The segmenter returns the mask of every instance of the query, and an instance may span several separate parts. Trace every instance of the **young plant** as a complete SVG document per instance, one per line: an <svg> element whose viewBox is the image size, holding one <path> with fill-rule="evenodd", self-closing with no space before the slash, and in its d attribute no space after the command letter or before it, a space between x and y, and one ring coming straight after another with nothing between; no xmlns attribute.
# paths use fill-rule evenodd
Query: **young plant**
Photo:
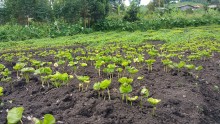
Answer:
<svg viewBox="0 0 220 124"><path fill-rule="evenodd" d="M0 96L3 96L3 91L4 91L3 87L0 87Z"/></svg>
<svg viewBox="0 0 220 124"><path fill-rule="evenodd" d="M100 86L100 82L96 82L95 84L94 82L93 89L94 90L98 92L98 99L100 96L100 90L101 90Z"/></svg>
<svg viewBox="0 0 220 124"><path fill-rule="evenodd" d="M123 60L121 64L124 68L125 67L128 66L130 62L126 60Z"/></svg>
<svg viewBox="0 0 220 124"><path fill-rule="evenodd" d="M164 66L164 71L167 72L168 72L168 66L172 64L172 61L168 59L164 59L166 60L162 60L162 62Z"/></svg>
<svg viewBox="0 0 220 124"><path fill-rule="evenodd" d="M138 99L138 96L131 97L127 96L127 100L130 101L131 107L132 105L132 103Z"/></svg>
<svg viewBox="0 0 220 124"><path fill-rule="evenodd" d="M32 66L36 68L34 69L38 69L41 65L41 61L35 60L30 60Z"/></svg>
<svg viewBox="0 0 220 124"><path fill-rule="evenodd" d="M133 81L133 79L125 77L123 77L118 80L120 83L121 84L119 90L122 95L122 100L124 101L126 95L126 104L127 102L128 94L133 91L131 90L133 89L131 85L131 84Z"/></svg>
<svg viewBox="0 0 220 124"><path fill-rule="evenodd" d="M11 74L11 71L7 70L9 69L7 68L2 72L1 73L3 76L4 77L0 80L3 82L9 82L11 79L12 78L8 76Z"/></svg>
<svg viewBox="0 0 220 124"><path fill-rule="evenodd" d="M153 67L153 64L157 61L154 59L149 59L144 61L146 62L148 66L148 70L149 72L153 70L152 65Z"/></svg>
<svg viewBox="0 0 220 124"><path fill-rule="evenodd" d="M126 67L126 68L131 75L132 75L131 78L135 77L134 76L139 70L134 67L131 67L130 66Z"/></svg>
<svg viewBox="0 0 220 124"><path fill-rule="evenodd" d="M116 70L118 73L118 79L120 77L120 73L124 70L121 68L117 68Z"/></svg>
<svg viewBox="0 0 220 124"><path fill-rule="evenodd" d="M62 73L64 74L57 72L55 73L57 74L51 75L50 76L50 80L51 80L53 85L57 88L61 86L62 84L67 85L70 79L74 78L73 77L72 75L68 75L67 73Z"/></svg>
<svg viewBox="0 0 220 124"><path fill-rule="evenodd" d="M45 114L44 117L44 119L42 120L36 119L38 118L34 118L31 120L35 123L33 124L55 124L56 122L56 120L53 115L49 114Z"/></svg>
<svg viewBox="0 0 220 124"><path fill-rule="evenodd" d="M4 70L5 68L6 67L2 64L0 64L0 72Z"/></svg>
<svg viewBox="0 0 220 124"><path fill-rule="evenodd" d="M83 91L83 87L85 87L83 85L84 83L87 84L86 89L86 91L90 82L90 77L88 76L76 76L79 81L80 81L79 86L79 92L80 90Z"/></svg>
<svg viewBox="0 0 220 124"><path fill-rule="evenodd" d="M178 62L180 63L173 63L174 67L176 67L178 69L178 73L180 70L181 69L187 64L183 61Z"/></svg>
<svg viewBox="0 0 220 124"><path fill-rule="evenodd" d="M113 78L113 74L115 70L116 65L114 64L108 64L107 68L104 68L103 71L104 72L108 74L109 74L111 80Z"/></svg>
<svg viewBox="0 0 220 124"><path fill-rule="evenodd" d="M203 68L203 66L199 66L194 69L197 71L196 78L197 80L199 77L199 70L200 72Z"/></svg>
<svg viewBox="0 0 220 124"><path fill-rule="evenodd" d="M87 65L87 63L82 63L80 64L82 67L86 67Z"/></svg>
<svg viewBox="0 0 220 124"><path fill-rule="evenodd" d="M193 70L194 68L195 70L195 65L191 64L183 66L189 71ZM190 73L191 72L187 73L190 74Z"/></svg>
<svg viewBox="0 0 220 124"><path fill-rule="evenodd" d="M145 87L143 87L140 94L141 96L140 106L142 107L143 103L143 98L148 98L149 96L149 90Z"/></svg>
<svg viewBox="0 0 220 124"><path fill-rule="evenodd" d="M162 101L159 99L155 99L151 97L150 99L149 97L147 101L153 106L152 113L152 115L155 116L156 114L155 113L156 109L156 105L160 102Z"/></svg>
<svg viewBox="0 0 220 124"><path fill-rule="evenodd" d="M75 73L76 75L76 72L78 68L77 66L78 62L79 61L74 62L72 61L70 62L69 62L68 66L72 67L74 75Z"/></svg>
<svg viewBox="0 0 220 124"><path fill-rule="evenodd" d="M139 80L141 80L145 77L143 76L138 76L137 79Z"/></svg>
<svg viewBox="0 0 220 124"><path fill-rule="evenodd" d="M48 78L48 76L52 74L52 71L50 67L42 67L40 68L34 71L36 72L33 74L38 75L40 75L40 79L42 83L43 88L44 87L44 83L47 82ZM48 85L49 87L49 82Z"/></svg>
<svg viewBox="0 0 220 124"><path fill-rule="evenodd" d="M22 68L21 70L22 76L26 79L26 83L29 83L30 79L30 74L33 73L34 73L35 69L31 67L25 67L27 68Z"/></svg>
<svg viewBox="0 0 220 124"><path fill-rule="evenodd" d="M111 99L110 95L110 91L108 87L110 86L111 82L111 80L106 80L108 79L105 80L100 83L100 88L103 92L101 93L103 94L104 90L108 89L107 90L107 94L108 92L109 101ZM104 98L105 100L105 97Z"/></svg>
<svg viewBox="0 0 220 124"><path fill-rule="evenodd" d="M97 60L99 61L96 61L95 65L95 69L98 69L99 78L101 75L101 66L105 64L105 62L101 60Z"/></svg>
<svg viewBox="0 0 220 124"><path fill-rule="evenodd" d="M154 49L153 49L149 51L148 52L148 53L151 58L155 58L158 54L158 51Z"/></svg>
<svg viewBox="0 0 220 124"><path fill-rule="evenodd" d="M27 64L25 63L15 63L17 64L13 67L14 71L15 69L17 73L17 78L19 78L19 71L23 68L25 68L23 67Z"/></svg>
<svg viewBox="0 0 220 124"><path fill-rule="evenodd" d="M19 122L23 123L22 122L21 118L22 120L22 116L24 109L23 107L16 107L12 108L12 109L8 111L7 118L7 124L17 124Z"/></svg>

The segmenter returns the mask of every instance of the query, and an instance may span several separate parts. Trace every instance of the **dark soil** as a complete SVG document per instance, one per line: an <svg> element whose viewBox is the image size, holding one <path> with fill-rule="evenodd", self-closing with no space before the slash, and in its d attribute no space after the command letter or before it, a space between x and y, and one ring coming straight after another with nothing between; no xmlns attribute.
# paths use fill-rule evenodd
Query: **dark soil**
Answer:
<svg viewBox="0 0 220 124"><path fill-rule="evenodd" d="M85 74L91 76L91 83L89 89L83 92L78 92L78 84L79 82L75 77L68 86L63 86L59 88L49 87L42 87L40 81L35 77L32 78L30 83L26 84L24 80L15 80L12 82L13 86L12 87L7 83L0 83L0 86L4 86L4 95L1 99L5 105L0 107L0 124L6 124L7 109L18 106L22 106L25 108L23 120L23 124L32 124L27 119L28 115L42 119L43 115L49 113L54 115L57 121L57 124L220 124L220 91L214 87L216 86L220 87L220 57L217 53L213 58L205 61L195 61L195 65L202 65L205 69L200 73L201 77L197 79L185 70L179 71L172 70L166 74L163 70L163 66L158 62L154 64L152 72L148 72L147 67L140 68L137 76L144 76L144 80L139 80L135 79L132 85L133 85L134 89L132 93L134 95L139 95L142 86L146 86L150 91L150 95L155 98L162 99L161 103L157 107L156 116L151 115L152 106L145 101L142 108L141 108L138 101L132 104L133 106L122 101L118 88L119 84L117 81L117 75L115 75L110 88L111 96L111 100L108 100L106 95L106 100L99 98L97 92L93 91L92 87L95 82L100 81L97 70L95 70L94 66L89 66L85 71L83 68L79 69L78 74L79 75ZM104 74L101 80L106 77Z"/></svg>

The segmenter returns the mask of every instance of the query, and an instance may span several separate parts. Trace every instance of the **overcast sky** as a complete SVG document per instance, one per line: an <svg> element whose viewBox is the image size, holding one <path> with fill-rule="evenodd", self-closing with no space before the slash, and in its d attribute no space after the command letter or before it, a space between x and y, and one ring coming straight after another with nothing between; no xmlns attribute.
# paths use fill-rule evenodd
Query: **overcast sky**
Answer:
<svg viewBox="0 0 220 124"><path fill-rule="evenodd" d="M147 5L150 1L151 0L141 0L141 5ZM128 7L129 5L129 0L126 0L125 3Z"/></svg>

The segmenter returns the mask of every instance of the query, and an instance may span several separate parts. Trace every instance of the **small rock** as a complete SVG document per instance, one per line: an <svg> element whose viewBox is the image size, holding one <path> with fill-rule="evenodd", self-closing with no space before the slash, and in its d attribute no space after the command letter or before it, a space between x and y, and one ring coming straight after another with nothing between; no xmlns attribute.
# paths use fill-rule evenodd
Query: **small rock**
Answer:
<svg viewBox="0 0 220 124"><path fill-rule="evenodd" d="M186 98L186 95L183 95L183 98Z"/></svg>

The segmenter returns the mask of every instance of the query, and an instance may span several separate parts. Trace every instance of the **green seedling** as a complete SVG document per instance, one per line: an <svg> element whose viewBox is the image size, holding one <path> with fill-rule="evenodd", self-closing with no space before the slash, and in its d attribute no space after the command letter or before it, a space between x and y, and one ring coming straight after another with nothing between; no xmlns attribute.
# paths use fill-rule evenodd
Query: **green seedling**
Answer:
<svg viewBox="0 0 220 124"><path fill-rule="evenodd" d="M0 96L3 96L3 91L4 91L3 87L0 87Z"/></svg>
<svg viewBox="0 0 220 124"><path fill-rule="evenodd" d="M3 76L4 77L0 80L3 82L9 82L11 79L12 78L8 76L11 74L11 71L7 70L9 69L7 68L2 72L1 73Z"/></svg>
<svg viewBox="0 0 220 124"><path fill-rule="evenodd" d="M80 81L79 86L79 92L80 90L83 91L83 86L84 88L83 84L85 83L87 85L86 88L87 91L88 87L88 86L90 82L90 77L88 76L76 76L79 81Z"/></svg>
<svg viewBox="0 0 220 124"><path fill-rule="evenodd" d="M40 75L40 79L42 83L43 88L44 87L44 83L48 81L49 77L48 79L48 75L51 75L52 73L52 71L50 67L42 67L40 68L34 71L36 72L33 74L38 75ZM49 82L48 85L49 87Z"/></svg>
<svg viewBox="0 0 220 124"><path fill-rule="evenodd" d="M93 89L93 90L98 91L98 97L100 97L100 90L101 90L100 86L100 82L96 82L95 84L94 82Z"/></svg>
<svg viewBox="0 0 220 124"><path fill-rule="evenodd" d="M147 102L148 101L153 107L152 114L154 117L156 115L155 110L156 112L156 105L160 102L162 101L160 99L148 98Z"/></svg>
<svg viewBox="0 0 220 124"><path fill-rule="evenodd" d="M153 67L153 64L157 61L154 59L149 59L144 61L146 62L148 66L148 70L149 72L153 70L152 65Z"/></svg>
<svg viewBox="0 0 220 124"><path fill-rule="evenodd" d="M175 62L174 66L178 69L178 73L180 70L181 69L187 64L183 61L180 61L177 65Z"/></svg>
<svg viewBox="0 0 220 124"><path fill-rule="evenodd" d="M148 53L151 58L155 58L157 56L158 52L159 51L153 49L148 52Z"/></svg>
<svg viewBox="0 0 220 124"><path fill-rule="evenodd" d="M143 98L148 98L149 96L149 90L145 87L143 88L142 89L140 94L141 96L140 106L142 107L143 103Z"/></svg>
<svg viewBox="0 0 220 124"><path fill-rule="evenodd" d="M10 69L6 68L3 72L0 73L5 77L8 77L11 73L12 72L8 70Z"/></svg>
<svg viewBox="0 0 220 124"><path fill-rule="evenodd" d="M194 69L197 71L196 78L197 80L199 77L199 71L203 70L203 66L199 66Z"/></svg>
<svg viewBox="0 0 220 124"><path fill-rule="evenodd" d="M195 65L191 64L183 66L189 71L193 70L194 68L195 70Z"/></svg>
<svg viewBox="0 0 220 124"><path fill-rule="evenodd" d="M49 114L45 114L44 117L44 119L42 120L38 120L40 119L34 118L32 119L34 123L35 124L55 124L56 122L56 120L53 115Z"/></svg>
<svg viewBox="0 0 220 124"><path fill-rule="evenodd" d="M101 60L97 60L99 61L96 61L95 66L96 69L98 69L99 78L101 75L101 66L105 64L105 62Z"/></svg>
<svg viewBox="0 0 220 124"><path fill-rule="evenodd" d="M134 67L131 67L129 66L125 68L129 71L128 72L133 76L131 76L133 79L134 76L139 70Z"/></svg>
<svg viewBox="0 0 220 124"><path fill-rule="evenodd" d="M128 66L130 62L125 60L123 60L121 64L124 68L125 67Z"/></svg>
<svg viewBox="0 0 220 124"><path fill-rule="evenodd" d="M82 67L86 67L87 65L87 63L82 63L80 64Z"/></svg>
<svg viewBox="0 0 220 124"><path fill-rule="evenodd" d="M68 75L67 73L62 73L56 72L56 74L52 75L50 75L50 79L53 85L57 88L61 86L62 84L67 85L70 79L74 78L73 77L72 75Z"/></svg>
<svg viewBox="0 0 220 124"><path fill-rule="evenodd" d="M128 93L132 92L132 88L133 89L131 85L131 84L133 81L133 79L125 77L123 77L118 80L120 83L121 84L119 90L122 95L122 100L124 101L126 95L126 102L127 104L127 99Z"/></svg>
<svg viewBox="0 0 220 124"><path fill-rule="evenodd" d="M127 100L130 101L131 107L132 105L132 103L138 99L138 96L131 97L127 96Z"/></svg>
<svg viewBox="0 0 220 124"><path fill-rule="evenodd" d="M22 120L22 116L24 109L23 107L16 107L12 108L12 109L8 111L7 118L7 124L18 124L18 122L19 122L23 123L22 122L21 118Z"/></svg>
<svg viewBox="0 0 220 124"><path fill-rule="evenodd" d="M168 66L172 64L172 61L168 59L164 59L166 60L162 60L162 62L164 66L164 71L167 72L168 72Z"/></svg>
<svg viewBox="0 0 220 124"><path fill-rule="evenodd" d="M5 68L6 67L2 64L0 64L0 72L4 70Z"/></svg>
<svg viewBox="0 0 220 124"><path fill-rule="evenodd" d="M111 82L111 80L107 80L107 79L103 81L100 83L100 88L103 92L102 93L103 96L104 92L103 94L104 90L106 90L107 89L109 100L111 99L110 95L110 91L108 87L110 86ZM104 98L105 100L105 97Z"/></svg>
<svg viewBox="0 0 220 124"><path fill-rule="evenodd" d="M113 74L115 70L116 65L114 64L110 64L106 67L108 68L104 68L103 71L104 72L108 74L109 74L111 80L113 78Z"/></svg>
<svg viewBox="0 0 220 124"><path fill-rule="evenodd" d="M77 70L78 66L77 68L78 61L74 62L72 61L70 62L69 62L68 66L72 67L74 73L75 75Z"/></svg>
<svg viewBox="0 0 220 124"><path fill-rule="evenodd" d="M122 73L123 69L121 68L117 68L116 70L118 73L118 78L120 78L120 73Z"/></svg>
<svg viewBox="0 0 220 124"><path fill-rule="evenodd" d="M22 76L26 79L26 83L29 83L30 79L30 74L33 73L34 73L35 69L31 67L25 67L27 68L22 68L21 70Z"/></svg>
<svg viewBox="0 0 220 124"><path fill-rule="evenodd" d="M35 67L35 69L38 69L41 65L41 61L35 60L30 60L31 64L31 65Z"/></svg>
<svg viewBox="0 0 220 124"><path fill-rule="evenodd" d="M138 67L140 66L138 64L142 62L144 62L144 56L140 55L139 54L138 58L134 58L133 60L134 64L135 62Z"/></svg>
<svg viewBox="0 0 220 124"><path fill-rule="evenodd" d="M17 78L19 78L19 71L23 68L25 68L23 67L27 64L25 63L15 63L17 64L13 67L14 71L15 69L17 73Z"/></svg>
<svg viewBox="0 0 220 124"><path fill-rule="evenodd" d="M141 76L137 77L138 80L142 80L144 77L145 76Z"/></svg>

